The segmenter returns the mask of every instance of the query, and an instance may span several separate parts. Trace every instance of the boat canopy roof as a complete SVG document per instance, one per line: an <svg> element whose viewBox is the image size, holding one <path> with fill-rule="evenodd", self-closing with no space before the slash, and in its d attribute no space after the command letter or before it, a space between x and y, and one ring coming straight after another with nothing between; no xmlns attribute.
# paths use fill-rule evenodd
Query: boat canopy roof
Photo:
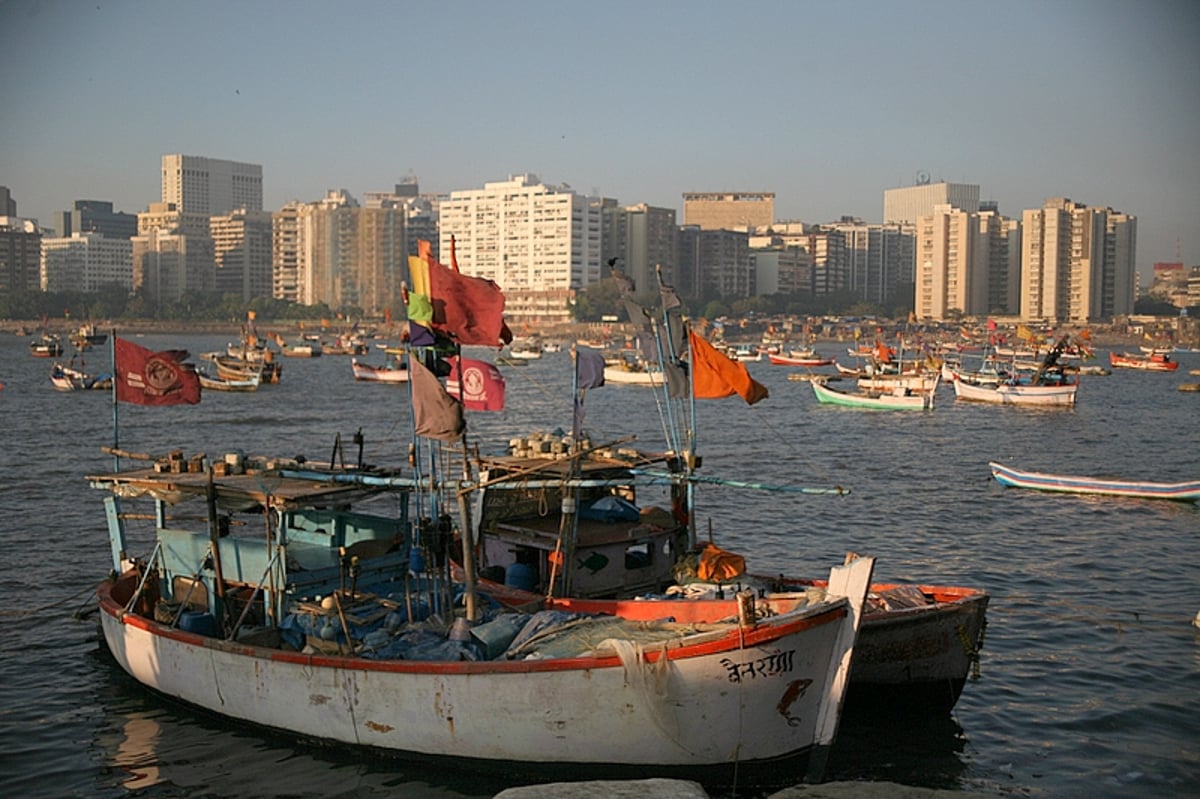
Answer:
<svg viewBox="0 0 1200 799"><path fill-rule="evenodd" d="M213 475L213 486L218 506L227 510L243 511L256 507L268 507L284 510L312 507L347 506L378 494L411 488L411 480L401 477L399 469L325 470L310 467L302 470L299 464L292 464L293 468L250 470L240 474ZM147 496L173 504L207 496L209 478L207 472L182 472L158 471L155 467L90 476L87 478L93 487L107 489L117 496L128 498Z"/></svg>

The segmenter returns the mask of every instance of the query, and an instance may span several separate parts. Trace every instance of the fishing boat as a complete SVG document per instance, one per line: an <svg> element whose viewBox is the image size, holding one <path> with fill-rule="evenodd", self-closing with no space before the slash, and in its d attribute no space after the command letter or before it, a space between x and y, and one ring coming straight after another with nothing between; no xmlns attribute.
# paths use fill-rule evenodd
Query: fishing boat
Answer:
<svg viewBox="0 0 1200 799"><path fill-rule="evenodd" d="M83 351L105 343L108 337L107 333L97 332L95 325L89 322L83 325L71 335L71 340L77 350Z"/></svg>
<svg viewBox="0 0 1200 799"><path fill-rule="evenodd" d="M975 385L965 381L956 380L953 384L957 398L962 400L1007 405L1052 406L1071 406L1075 404L1079 385L1078 381L1068 379L1061 383L1030 384L1024 383L1001 383L995 386Z"/></svg>
<svg viewBox="0 0 1200 799"><path fill-rule="evenodd" d="M381 366L368 364L359 360L355 357L351 359L351 363L354 379L359 381L389 383L406 383L409 379L409 373L407 367L393 358L389 358L388 362Z"/></svg>
<svg viewBox="0 0 1200 799"><path fill-rule="evenodd" d="M656 364L645 361L639 358L619 357L610 362L606 362L604 369L604 378L606 383L621 385L656 386L661 385L663 381L661 368Z"/></svg>
<svg viewBox="0 0 1200 799"><path fill-rule="evenodd" d="M1014 372L1007 378L994 385L973 383L966 380L954 380L953 384L957 399L995 404L1037 406L1071 406L1075 404L1079 386L1078 374L1068 375L1058 360L1070 340L1064 335L1047 353L1042 361L1032 373Z"/></svg>
<svg viewBox="0 0 1200 799"><path fill-rule="evenodd" d="M861 390L856 393L844 392L830 387L822 381L810 381L815 395L819 403L848 407L881 410L933 410L938 377L935 373L931 387L924 390L897 386L889 390L881 391Z"/></svg>
<svg viewBox="0 0 1200 799"><path fill-rule="evenodd" d="M103 638L117 663L137 681L161 694L228 718L311 739L363 748L506 763L571 765L578 769L739 767L807 755L830 745L836 733L854 643L874 560L865 557L831 570L828 591L819 598L804 592L758 597L749 592L717 601L682 604L643 599L589 607L584 600L546 599L519 609L505 599L512 592L488 580L454 581L448 569L455 540L450 520L409 517L407 500L416 483L397 469L229 454L215 465L176 454L144 467L90 475L90 485L104 492L114 571L97 589ZM126 512L134 503L151 503L149 513Z"/></svg>
<svg viewBox="0 0 1200 799"><path fill-rule="evenodd" d="M261 384L261 377L257 373L237 378L228 378L208 374L201 369L197 374L202 389L226 392L253 392L258 390Z"/></svg>
<svg viewBox="0 0 1200 799"><path fill-rule="evenodd" d="M835 358L822 356L815 353L803 354L798 355L793 353L786 355L774 353L768 353L768 362L774 365L809 367L815 367L826 366L835 364Z"/></svg>
<svg viewBox="0 0 1200 799"><path fill-rule="evenodd" d="M93 390L112 390L112 377L111 373L90 374L82 368L82 362L77 368L73 359L68 365L56 361L51 370L50 380L55 389L62 391Z"/></svg>
<svg viewBox="0 0 1200 799"><path fill-rule="evenodd" d="M1123 353L1109 352L1110 365L1115 368L1126 368L1150 371L1175 371L1180 364L1172 359L1167 352L1155 352L1149 355L1141 356L1131 353Z"/></svg>
<svg viewBox="0 0 1200 799"><path fill-rule="evenodd" d="M1024 471L995 462L988 462L993 478L1002 485L1043 491L1082 494L1094 494L1151 499L1161 499L1183 501L1200 501L1200 480L1171 483L1121 480L1104 478Z"/></svg>
<svg viewBox="0 0 1200 799"><path fill-rule="evenodd" d="M282 365L274 359L274 353L267 350L262 358L256 360L252 359L235 357L219 353L207 353L201 357L211 361L218 377L229 380L247 380L257 376L262 384L278 383L281 377Z"/></svg>
<svg viewBox="0 0 1200 799"><path fill-rule="evenodd" d="M55 334L45 333L30 342L30 354L35 357L58 357L62 356L64 351L61 337Z"/></svg>
<svg viewBox="0 0 1200 799"><path fill-rule="evenodd" d="M717 550L726 562L721 567L703 566L709 550L691 535L688 482L736 483L684 473L680 459L636 450L619 441L595 445L585 440L574 450L570 439L537 433L510 441L510 454L482 458L476 513L491 578L514 591L514 602L533 601L548 594L586 600L653 599L677 603L662 605L662 612L683 619L678 608L690 601L713 601L749 589L761 597L809 592L818 597L826 585L820 580L758 574L745 568L744 558ZM954 706L969 678L979 670L989 594L971 587L879 582L872 584L851 670L847 710L945 712ZM835 489L788 487L778 489L819 495ZM741 484L742 488L772 490L770 486Z"/></svg>

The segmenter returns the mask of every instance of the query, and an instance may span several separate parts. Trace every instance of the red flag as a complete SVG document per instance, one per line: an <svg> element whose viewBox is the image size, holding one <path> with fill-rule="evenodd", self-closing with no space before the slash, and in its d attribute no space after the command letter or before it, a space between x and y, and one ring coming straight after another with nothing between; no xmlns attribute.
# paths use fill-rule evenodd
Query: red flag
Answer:
<svg viewBox="0 0 1200 799"><path fill-rule="evenodd" d="M461 345L479 345L499 347L507 329L503 319L505 299L498 285L487 279L459 274L430 257L428 261L430 298L434 306L434 326L447 332Z"/></svg>
<svg viewBox="0 0 1200 799"><path fill-rule="evenodd" d="M114 337L116 388L117 400L144 405L197 404L201 398L200 382L192 364L182 363L190 354L185 350L175 350L153 352L132 342Z"/></svg>
<svg viewBox="0 0 1200 799"><path fill-rule="evenodd" d="M452 356L445 359L450 365L451 371L446 383L447 392L460 400L467 409L485 411L500 411L504 409L505 391L506 384L503 375L493 364L482 361Z"/></svg>
<svg viewBox="0 0 1200 799"><path fill-rule="evenodd" d="M753 379L744 364L733 360L718 351L693 331L688 330L694 396L699 399L718 399L738 394L750 405L768 397L768 389Z"/></svg>

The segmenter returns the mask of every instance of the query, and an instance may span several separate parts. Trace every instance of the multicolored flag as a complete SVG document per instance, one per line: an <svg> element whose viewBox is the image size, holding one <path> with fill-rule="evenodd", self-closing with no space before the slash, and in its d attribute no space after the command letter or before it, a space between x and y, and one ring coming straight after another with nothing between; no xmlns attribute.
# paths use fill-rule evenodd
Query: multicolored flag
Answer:
<svg viewBox="0 0 1200 799"><path fill-rule="evenodd" d="M183 362L190 356L186 350L171 350L155 352L124 339L114 336L114 365L116 397L118 401L144 405L156 406L199 403L201 399L201 388L199 378L192 364Z"/></svg>

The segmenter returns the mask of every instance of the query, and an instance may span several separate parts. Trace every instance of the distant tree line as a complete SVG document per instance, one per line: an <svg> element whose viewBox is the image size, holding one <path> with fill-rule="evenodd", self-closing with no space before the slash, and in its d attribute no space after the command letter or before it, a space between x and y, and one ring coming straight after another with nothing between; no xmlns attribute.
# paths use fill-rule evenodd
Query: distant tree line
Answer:
<svg viewBox="0 0 1200 799"><path fill-rule="evenodd" d="M133 295L116 284L91 292L49 292L18 290L0 295L0 318L28 320L50 319L135 320L242 323L251 310L259 321L288 320L365 319L363 309L351 305L335 309L323 302L311 306L268 297L259 297L246 301L237 294L191 291L176 300L157 302L140 292ZM912 310L912 302L895 301L886 305L862 301L854 292L843 291L817 296L795 293L783 293L745 298L725 298L711 293L683 302L689 316L712 319L724 316L773 315L815 316L828 315L871 316L904 320ZM626 321L626 311L617 282L609 277L578 292L572 311L576 322L598 322L608 315ZM1135 301L1134 314L1175 317L1181 310L1163 299L1147 296ZM634 298L649 309L659 304L658 294L642 294ZM404 311L398 302L391 310L394 319L404 319ZM898 287L897 296L911 296L911 285ZM1200 316L1200 305L1187 309L1190 316Z"/></svg>
<svg viewBox="0 0 1200 799"><path fill-rule="evenodd" d="M90 320L146 320L196 322L225 322L240 324L246 320L249 311L253 311L258 321L287 320L314 320L339 318L350 319L363 319L363 310L355 307L332 309L325 303L305 305L268 297L259 297L246 301L238 294L194 291L185 292L178 300L157 302L140 293L132 295L120 285L104 286L97 292L65 292L15 291L0 295L0 318L28 320L53 319Z"/></svg>

